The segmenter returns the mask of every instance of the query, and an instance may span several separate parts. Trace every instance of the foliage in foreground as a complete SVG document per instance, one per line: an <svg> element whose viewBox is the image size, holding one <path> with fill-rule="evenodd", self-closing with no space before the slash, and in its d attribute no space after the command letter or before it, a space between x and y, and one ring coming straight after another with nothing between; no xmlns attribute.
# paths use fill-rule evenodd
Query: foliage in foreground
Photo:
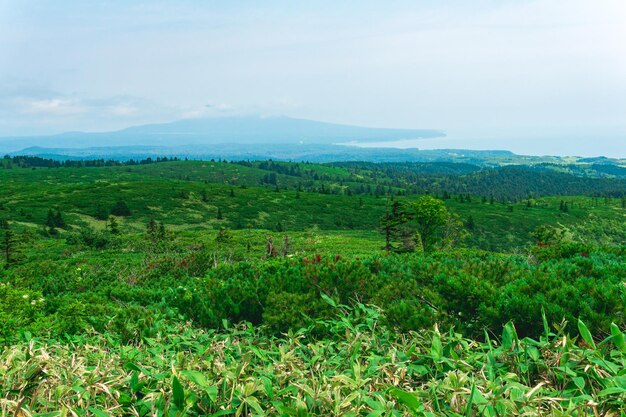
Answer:
<svg viewBox="0 0 626 417"><path fill-rule="evenodd" d="M336 415L397 416L405 415L492 416L513 415L544 416L618 415L626 410L626 344L623 333L613 324L610 336L600 343L594 341L584 323L578 322L580 336L570 337L557 330L552 332L544 320L544 334L536 340L528 338L519 339L512 324L505 325L500 341L477 342L452 331L442 333L436 327L429 332L398 334L382 326L378 309L358 304L353 308L338 306L326 298L338 314L331 320L317 320L316 325L327 328L327 337L317 340L308 327L280 338L268 337L258 329L240 326L219 332L197 330L187 325L181 325L135 346L119 346L105 334L77 337L69 344L27 340L4 349L0 356L0 407L2 416L121 415L246 415L323 416Z"/></svg>
<svg viewBox="0 0 626 417"><path fill-rule="evenodd" d="M131 252L120 260L119 251L86 261L84 254L53 264L45 262L0 271L0 344L10 344L18 340L20 332L29 332L39 338L63 338L95 330L118 338L124 343L133 343L144 337L152 337L162 330L152 326L159 316L166 316L169 324L179 323L178 313L201 328L219 328L224 320L267 325L266 330L274 334L309 326L317 318L331 318L332 310L319 296L328 295L338 303L349 304L354 300L379 306L384 310L387 323L401 331L426 329L437 323L444 327L453 327L468 337L483 337L484 330L497 334L508 321L513 321L522 336L538 337L542 332L541 319L542 308L550 323L570 322L566 330L574 333L576 320L581 317L600 339L605 336L610 324L625 325L626 288L624 282L626 267L623 249L602 249L576 244L561 244L535 248L533 256L508 255L469 250L368 257L356 259L322 255L214 264L215 260L208 251L158 254L146 259Z"/></svg>

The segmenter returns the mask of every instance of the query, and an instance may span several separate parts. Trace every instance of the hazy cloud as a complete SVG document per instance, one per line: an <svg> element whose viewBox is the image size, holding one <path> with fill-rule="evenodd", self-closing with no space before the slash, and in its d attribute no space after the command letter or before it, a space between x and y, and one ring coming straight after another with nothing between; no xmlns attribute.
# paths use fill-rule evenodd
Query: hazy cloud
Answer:
<svg viewBox="0 0 626 417"><path fill-rule="evenodd" d="M0 85L12 85L16 78L35 82L0 88L0 135L18 131L67 130L79 129L100 130L142 122L159 122L178 118L247 113L276 114L374 126L432 128L470 132L476 136L513 131L515 138L548 133L563 137L575 133L624 135L626 128L626 3L622 0L520 0L344 2L321 1L308 3L272 0L267 2L182 0L177 2L131 1L84 2L74 1L0 0ZM1 97L28 97L19 103Z"/></svg>

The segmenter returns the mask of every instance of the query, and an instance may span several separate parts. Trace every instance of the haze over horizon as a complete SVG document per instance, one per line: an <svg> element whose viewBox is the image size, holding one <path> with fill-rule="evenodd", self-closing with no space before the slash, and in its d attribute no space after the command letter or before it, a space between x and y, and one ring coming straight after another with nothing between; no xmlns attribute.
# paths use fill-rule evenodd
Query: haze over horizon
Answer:
<svg viewBox="0 0 626 417"><path fill-rule="evenodd" d="M146 1L68 1L0 0L0 136L51 134L69 131L109 131L142 124L167 122L184 118L244 115L278 115L369 127L436 129L453 132L448 139L430 139L417 145L476 149L482 147L534 154L626 156L626 24L626 3L622 1L467 1L319 2L303 5L285 1L254 2Z"/></svg>

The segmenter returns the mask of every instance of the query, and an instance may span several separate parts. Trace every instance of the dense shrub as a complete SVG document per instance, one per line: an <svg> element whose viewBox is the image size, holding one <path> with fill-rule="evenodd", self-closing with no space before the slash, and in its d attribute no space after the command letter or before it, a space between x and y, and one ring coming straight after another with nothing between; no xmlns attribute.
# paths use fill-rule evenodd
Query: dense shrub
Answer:
<svg viewBox="0 0 626 417"><path fill-rule="evenodd" d="M431 326L436 322L454 326L468 335L482 335L485 328L497 332L509 320L515 322L520 334L534 336L542 332L542 309L551 323L560 323L564 318L572 327L580 317L595 328L608 328L611 322L624 323L623 311L626 304L626 290L622 282L626 272L626 264L621 256L585 248L585 256L575 255L560 259L547 258L536 264L524 257L470 251L413 255L377 256L364 260L348 260L332 258L278 260L259 264L237 263L209 271L206 278L189 282L189 288L171 292L167 302L204 327L219 326L223 318L232 321L247 321L257 324L265 322L278 331L305 326L310 317L324 317L328 305L318 302L322 293L341 303L363 302L378 305L385 311L389 323L403 330L415 330Z"/></svg>

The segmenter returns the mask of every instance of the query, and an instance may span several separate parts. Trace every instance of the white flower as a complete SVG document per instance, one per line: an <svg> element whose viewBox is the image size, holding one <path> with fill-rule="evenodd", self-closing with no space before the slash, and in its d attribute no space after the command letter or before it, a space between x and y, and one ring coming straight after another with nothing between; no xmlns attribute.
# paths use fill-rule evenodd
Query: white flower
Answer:
<svg viewBox="0 0 626 417"><path fill-rule="evenodd" d="M23 296L22 294L22 298L27 299L29 298L28 294L24 294Z"/></svg>

